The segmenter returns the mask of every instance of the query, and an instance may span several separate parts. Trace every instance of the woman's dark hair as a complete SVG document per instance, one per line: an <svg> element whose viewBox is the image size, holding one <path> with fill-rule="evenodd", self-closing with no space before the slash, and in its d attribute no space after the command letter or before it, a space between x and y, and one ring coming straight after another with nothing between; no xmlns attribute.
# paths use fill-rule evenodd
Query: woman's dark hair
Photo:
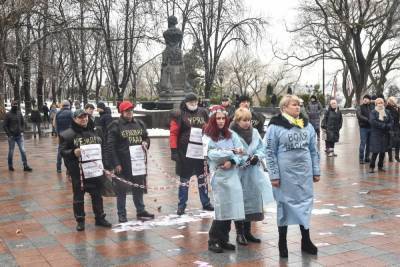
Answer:
<svg viewBox="0 0 400 267"><path fill-rule="evenodd" d="M229 118L224 112L225 118L225 123L223 128L219 129L217 124L216 117L216 116L218 112L212 114L204 128L204 134L205 134L210 137L214 142L218 141L221 134L221 132L224 139L228 139L231 137L231 133L229 129L229 125L230 123ZM217 106L212 108L211 112L214 110L226 110L221 106Z"/></svg>

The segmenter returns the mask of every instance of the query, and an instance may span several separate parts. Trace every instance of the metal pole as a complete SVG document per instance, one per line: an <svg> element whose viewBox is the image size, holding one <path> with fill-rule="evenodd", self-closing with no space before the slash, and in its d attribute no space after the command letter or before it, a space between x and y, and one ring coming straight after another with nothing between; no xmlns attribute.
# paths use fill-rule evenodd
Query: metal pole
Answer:
<svg viewBox="0 0 400 267"><path fill-rule="evenodd" d="M323 82L322 86L324 101L325 99L325 103L326 105L325 89L325 53L324 42L322 45L322 58L323 62L322 71L323 73L322 74Z"/></svg>

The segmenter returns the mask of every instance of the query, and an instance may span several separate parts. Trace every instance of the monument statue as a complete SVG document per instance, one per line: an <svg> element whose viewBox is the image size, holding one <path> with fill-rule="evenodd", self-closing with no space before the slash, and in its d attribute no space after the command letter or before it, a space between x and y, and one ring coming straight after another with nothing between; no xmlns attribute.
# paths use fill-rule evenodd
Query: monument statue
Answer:
<svg viewBox="0 0 400 267"><path fill-rule="evenodd" d="M186 75L184 67L181 46L183 35L182 31L176 27L178 23L176 16L170 16L168 19L168 29L163 34L165 41L166 47L162 54L162 61L160 81L158 88L160 98L160 102L171 102L175 105L179 105L180 101L183 100L185 94L192 91L192 90L186 81Z"/></svg>

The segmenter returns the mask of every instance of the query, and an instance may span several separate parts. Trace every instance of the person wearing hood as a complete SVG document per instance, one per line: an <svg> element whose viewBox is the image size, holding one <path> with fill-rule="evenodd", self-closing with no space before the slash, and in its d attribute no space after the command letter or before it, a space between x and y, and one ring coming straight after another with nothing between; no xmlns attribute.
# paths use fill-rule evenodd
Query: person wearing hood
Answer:
<svg viewBox="0 0 400 267"><path fill-rule="evenodd" d="M110 124L108 128L106 150L106 160L108 165L114 170L115 174L124 181L116 180L117 209L119 221L121 223L127 222L126 199L127 193L132 194L138 220L147 220L154 219L154 215L146 211L143 197L143 193L147 193L147 153L150 143L146 126L141 120L134 118L133 113L134 105L129 101L122 101L119 106L119 110L121 117Z"/></svg>
<svg viewBox="0 0 400 267"><path fill-rule="evenodd" d="M178 193L178 201L177 215L184 215L188 198L189 183L192 176L196 175L198 183L198 189L201 203L204 210L212 211L215 209L210 202L208 194L208 187L206 177L206 168L203 154L202 141L202 129L208 120L208 115L206 110L198 107L198 97L193 93L189 93L185 97L178 110L174 110L171 114L170 125L170 139L171 159L176 162L176 173L180 178L180 183Z"/></svg>
<svg viewBox="0 0 400 267"><path fill-rule="evenodd" d="M387 103L386 109L389 113L391 117L393 123L392 127L390 131L390 139L389 146L388 150L389 162L393 162L393 148L395 152L395 161L400 162L399 154L400 150L400 121L399 123L400 115L400 110L397 104L397 99L392 96L388 98Z"/></svg>
<svg viewBox="0 0 400 267"><path fill-rule="evenodd" d="M384 103L384 99L378 97L375 101L375 108L370 112L369 122L371 126L371 134L369 142L370 152L372 153L370 161L369 170L370 173L374 173L375 166L377 158L379 154L378 167L378 171L385 171L383 167L385 154L389 145L389 133L393 126L392 119L389 112L385 108Z"/></svg>
<svg viewBox="0 0 400 267"><path fill-rule="evenodd" d="M236 242L241 245L246 245L250 242L255 243L259 243L262 241L251 234L251 221L262 221L264 218L263 207L269 203L274 201L272 193L271 183L267 174L264 170L261 162L265 157L263 142L257 130L251 126L251 113L248 109L240 108L235 111L234 120L230 127L230 129L237 133L243 146L246 155L241 159L244 159L239 166L239 175L243 191L243 195L245 212L245 220L241 221L235 221L235 226L237 234Z"/></svg>
<svg viewBox="0 0 400 267"><path fill-rule="evenodd" d="M252 124L252 127L257 130L262 138L263 138L264 134L265 134L264 130L264 126L265 118L261 113L257 112L256 112L252 109L251 108L251 98L247 95L243 95L238 98L238 104L240 108L244 108L249 109L252 115L252 121L251 119Z"/></svg>
<svg viewBox="0 0 400 267"><path fill-rule="evenodd" d="M324 136L326 136L325 140L326 152L328 157L332 157L337 156L334 152L335 143L339 141L340 135L340 130L342 127L343 120L342 115L338 107L337 103L335 99L330 99L329 106L325 112L321 125L321 127L325 132Z"/></svg>
<svg viewBox="0 0 400 267"><path fill-rule="evenodd" d="M8 167L9 171L14 171L13 162L13 158L15 143L18 145L20 152L24 168L24 171L29 172L33 169L28 165L27 160L24 144L24 139L23 135L24 129L24 121L23 116L18 107L18 101L12 101L11 106L11 110L6 115L3 124L3 128L8 138L9 149L8 156Z"/></svg>
<svg viewBox="0 0 400 267"><path fill-rule="evenodd" d="M317 134L318 140L320 137L320 117L323 110L322 106L318 100L317 99L315 95L313 95L310 97L310 101L307 106L307 111L309 119L310 122Z"/></svg>
<svg viewBox="0 0 400 267"><path fill-rule="evenodd" d="M320 179L320 159L316 144L316 134L313 126L300 114L300 99L294 95L287 95L282 98L280 105L281 114L272 118L268 126L264 140L267 167L277 204L277 221L279 236L279 242L278 244L280 257L284 258L288 257L287 239L287 231L288 225L299 225L301 232L301 250L307 253L314 255L318 254L318 248L311 242L309 228L314 196L313 187L313 182L318 182Z"/></svg>
<svg viewBox="0 0 400 267"><path fill-rule="evenodd" d="M103 133L105 133L107 132L107 128L109 125L113 120L111 113L111 111L109 107L106 107L105 103L103 102L99 102L97 105L97 110L100 116L100 117L96 126L102 129Z"/></svg>
<svg viewBox="0 0 400 267"><path fill-rule="evenodd" d="M81 231L85 230L84 192L90 193L92 201L92 206L95 217L95 225L109 228L113 225L106 220L103 205L103 201L101 193L102 183L101 178L104 174L102 151L101 146L104 141L101 138L92 128L88 127L89 116L83 109L78 109L73 114L73 120L71 123L71 127L64 131L60 135L60 152L64 160L68 172L71 178L73 193L73 206L74 216L77 223L76 230Z"/></svg>

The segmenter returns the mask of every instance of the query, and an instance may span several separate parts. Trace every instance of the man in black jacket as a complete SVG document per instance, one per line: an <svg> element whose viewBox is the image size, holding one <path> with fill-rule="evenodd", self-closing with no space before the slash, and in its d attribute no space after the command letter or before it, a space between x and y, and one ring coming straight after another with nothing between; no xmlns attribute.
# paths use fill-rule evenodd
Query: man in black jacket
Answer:
<svg viewBox="0 0 400 267"><path fill-rule="evenodd" d="M41 114L37 107L35 106L33 106L33 108L31 112L30 118L32 123L32 128L34 136L35 139L36 137L36 132L38 132L38 136L40 137L42 133L41 132L41 123L42 121Z"/></svg>
<svg viewBox="0 0 400 267"><path fill-rule="evenodd" d="M368 163L370 161L369 156L369 147L370 129L369 116L372 109L371 104L371 98L368 94L363 97L363 104L362 104L357 108L357 112L356 113L360 129L360 137L359 156L359 160L360 164Z"/></svg>
<svg viewBox="0 0 400 267"><path fill-rule="evenodd" d="M144 122L133 118L133 104L128 101L122 101L119 106L119 110L122 116L117 120L112 122L109 126L107 136L107 148L106 155L107 161L115 171L116 175L126 182L118 180L116 184L117 204L119 223L127 222L126 201L126 193L133 193L133 201L136 207L137 219L144 220L153 219L154 215L146 211L142 194L147 193L147 181L146 183L147 172L146 151L151 143Z"/></svg>
<svg viewBox="0 0 400 267"><path fill-rule="evenodd" d="M97 105L97 110L100 116L97 127L101 127L101 128L105 134L109 124L113 121L110 108L106 106L104 102L99 102Z"/></svg>
<svg viewBox="0 0 400 267"><path fill-rule="evenodd" d="M75 218L77 222L76 231L83 231L85 228L84 195L86 191L91 195L93 211L95 215L95 222L96 226L111 227L111 223L106 220L103 205L103 200L100 192L102 185L101 178L103 175L102 151L101 146L103 141L99 135L92 129L88 128L88 115L83 109L78 109L73 114L73 119L71 127L64 131L60 135L60 151L72 181L73 197L73 209Z"/></svg>
<svg viewBox="0 0 400 267"><path fill-rule="evenodd" d="M14 171L13 164L13 155L16 142L18 146L20 151L20 152L24 168L24 171L30 172L33 169L28 166L26 154L24 146L24 139L23 135L24 129L24 121L22 113L18 110L18 101L13 101L11 105L11 111L7 113L4 121L3 126L4 130L8 137L9 148L8 159L8 167L9 171Z"/></svg>

